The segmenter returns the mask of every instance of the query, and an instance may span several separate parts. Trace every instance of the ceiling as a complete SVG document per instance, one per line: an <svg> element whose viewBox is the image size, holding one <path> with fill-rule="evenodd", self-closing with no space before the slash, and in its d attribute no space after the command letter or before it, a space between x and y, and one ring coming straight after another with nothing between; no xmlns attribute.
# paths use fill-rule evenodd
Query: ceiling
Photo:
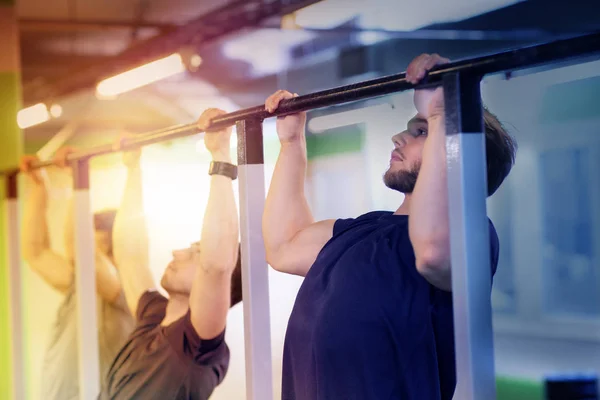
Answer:
<svg viewBox="0 0 600 400"><path fill-rule="evenodd" d="M171 30L200 15L226 4L228 0L212 0L206 1L186 0L45 0L17 0L17 8L20 25L22 72L24 86L30 85L37 81L50 81L63 77L66 73L95 63L101 63L107 58L118 54L137 42Z"/></svg>
<svg viewBox="0 0 600 400"><path fill-rule="evenodd" d="M38 146L69 124L77 126L77 132L93 134L121 128L141 132L192 120L207 106L220 106L228 109L255 105L276 88L294 86L299 94L332 87L369 76L378 76L402 71L411 58L422 52L439 52L454 59L492 52L600 29L600 2L583 0L570 0L568 9L563 0L446 0L323 0L18 0L24 102L29 105L37 102L60 103L64 111L62 118L25 130L26 140ZM109 101L97 100L94 95L94 86L100 79L183 49L188 54L200 54L203 60L200 68L134 91ZM366 49L365 71L361 71L343 57L362 47ZM340 72L343 65L358 69L348 75Z"/></svg>

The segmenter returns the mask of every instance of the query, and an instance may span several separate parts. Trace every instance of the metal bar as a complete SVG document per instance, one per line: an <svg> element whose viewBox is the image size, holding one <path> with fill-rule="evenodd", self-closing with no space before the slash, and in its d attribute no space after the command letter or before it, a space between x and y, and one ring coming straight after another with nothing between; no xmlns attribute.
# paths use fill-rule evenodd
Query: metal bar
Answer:
<svg viewBox="0 0 600 400"><path fill-rule="evenodd" d="M492 323L490 250L489 231L486 208L487 186L485 143L480 87L481 77L459 73L444 76L444 89L446 113L446 140L447 172L453 295L455 353L457 377L456 399L467 400L495 399L494 353Z"/></svg>
<svg viewBox="0 0 600 400"><path fill-rule="evenodd" d="M89 159L80 159L72 164L73 168L75 220L75 254L76 266L75 275L78 330L79 394L79 399L95 399L100 391L100 376L96 296L95 251L94 226L90 203L89 182Z"/></svg>
<svg viewBox="0 0 600 400"><path fill-rule="evenodd" d="M263 105L234 112L214 119L210 129L218 129L233 125L240 120L263 120L267 118L286 115L303 111L351 102L416 88L440 86L445 75L456 73L478 76L526 68L548 63L568 60L578 57L600 53L600 32L587 35L487 56L455 62L438 67L431 71L422 83L415 85L407 82L403 73L314 93L283 101L274 114L267 113ZM195 124L186 124L160 130L136 137L124 143L125 148L136 147L196 134L199 132ZM70 155L69 161L106 154L115 151L109 144ZM49 167L50 162L41 162L34 165L33 168Z"/></svg>
<svg viewBox="0 0 600 400"><path fill-rule="evenodd" d="M263 149L262 120L246 120L237 123L240 215L242 270L242 281L245 335L246 397L249 400L264 400L273 399L269 296L268 268L262 234L262 217L265 199L265 187Z"/></svg>
<svg viewBox="0 0 600 400"><path fill-rule="evenodd" d="M21 260L19 226L18 186L17 174L13 174L6 177L7 192L7 196L5 200L6 230L8 236L7 243L7 251L9 274L10 315L11 337L12 344L11 351L13 378L13 384L12 399L21 399L25 398L25 379L24 368L23 335L22 309Z"/></svg>

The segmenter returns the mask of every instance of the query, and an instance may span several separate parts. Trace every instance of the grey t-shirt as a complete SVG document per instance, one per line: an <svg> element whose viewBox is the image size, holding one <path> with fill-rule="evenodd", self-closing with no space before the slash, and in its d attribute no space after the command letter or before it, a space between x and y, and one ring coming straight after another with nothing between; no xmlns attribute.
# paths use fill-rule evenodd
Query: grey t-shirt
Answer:
<svg viewBox="0 0 600 400"><path fill-rule="evenodd" d="M45 354L42 373L41 392L44 400L79 400L78 373L77 315L75 289L73 285L67 293L63 302L59 308L56 319L51 331L50 340ZM109 368L118 352L135 326L134 320L124 301L121 301L117 304L110 304L97 295L97 307L101 384Z"/></svg>
<svg viewBox="0 0 600 400"><path fill-rule="evenodd" d="M165 316L168 300L156 291L149 291L141 296L137 310L137 324L134 331L114 361L98 399L107 400L167 399L172 400L207 400L217 385L221 383L228 369L230 354L224 339L225 331L214 338L206 340L199 337L191 322L191 315L189 310L184 316L167 326L160 325Z"/></svg>

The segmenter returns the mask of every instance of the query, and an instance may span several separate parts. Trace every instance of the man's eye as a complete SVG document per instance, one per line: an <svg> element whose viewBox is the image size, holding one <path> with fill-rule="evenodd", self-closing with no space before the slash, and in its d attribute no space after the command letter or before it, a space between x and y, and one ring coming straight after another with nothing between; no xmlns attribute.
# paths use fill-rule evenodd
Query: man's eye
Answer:
<svg viewBox="0 0 600 400"><path fill-rule="evenodd" d="M417 136L427 135L427 131L423 129L418 129L417 132Z"/></svg>

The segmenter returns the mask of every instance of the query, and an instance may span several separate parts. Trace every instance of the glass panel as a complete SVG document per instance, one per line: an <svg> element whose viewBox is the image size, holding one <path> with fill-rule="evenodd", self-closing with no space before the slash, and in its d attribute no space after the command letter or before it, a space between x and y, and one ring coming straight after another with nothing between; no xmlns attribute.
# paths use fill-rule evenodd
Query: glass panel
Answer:
<svg viewBox="0 0 600 400"><path fill-rule="evenodd" d="M515 261L513 257L513 247L512 242L513 238L512 205L512 192L510 174L509 177L494 195L488 201L488 214L494 225L498 235L500 246L498 264L496 273L494 277L492 293L492 306L494 312L507 313L515 313L517 308L517 294L515 290Z"/></svg>
<svg viewBox="0 0 600 400"><path fill-rule="evenodd" d="M554 150L543 153L540 158L540 174L542 195L543 237L542 255L543 259L543 311L550 314L563 314L568 313L589 316L600 316L600 289L597 284L598 267L594 264L592 207L591 202L592 191L590 150L586 148L574 148Z"/></svg>

